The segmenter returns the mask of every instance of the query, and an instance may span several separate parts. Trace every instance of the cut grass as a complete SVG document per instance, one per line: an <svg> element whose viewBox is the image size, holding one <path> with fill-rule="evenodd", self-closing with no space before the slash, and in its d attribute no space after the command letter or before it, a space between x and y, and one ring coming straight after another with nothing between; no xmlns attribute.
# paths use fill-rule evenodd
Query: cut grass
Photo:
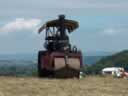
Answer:
<svg viewBox="0 0 128 96"><path fill-rule="evenodd" d="M78 79L43 79L32 77L34 78L27 78L5 77L0 77L0 96L128 96L128 80L122 79L118 79L110 77L105 77L91 76L80 80Z"/></svg>

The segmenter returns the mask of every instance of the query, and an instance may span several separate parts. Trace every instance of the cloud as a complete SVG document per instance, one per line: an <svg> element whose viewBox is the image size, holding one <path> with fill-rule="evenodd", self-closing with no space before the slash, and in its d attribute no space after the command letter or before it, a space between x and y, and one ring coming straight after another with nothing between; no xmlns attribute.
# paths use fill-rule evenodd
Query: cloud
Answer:
<svg viewBox="0 0 128 96"><path fill-rule="evenodd" d="M102 30L104 31L99 32L103 35L108 36L118 36L116 35L120 36L124 36L124 33L126 35L128 31L128 27L126 26L115 26L117 27L106 28Z"/></svg>
<svg viewBox="0 0 128 96"><path fill-rule="evenodd" d="M110 36L114 35L118 33L118 31L112 28L107 28L109 29L104 29L103 32L104 35L109 35Z"/></svg>
<svg viewBox="0 0 128 96"><path fill-rule="evenodd" d="M26 30L35 30L37 26L41 23L41 20L39 19L30 19L18 18L13 21L9 22L1 27L0 28L0 33L3 32L1 33L6 33L19 31Z"/></svg>

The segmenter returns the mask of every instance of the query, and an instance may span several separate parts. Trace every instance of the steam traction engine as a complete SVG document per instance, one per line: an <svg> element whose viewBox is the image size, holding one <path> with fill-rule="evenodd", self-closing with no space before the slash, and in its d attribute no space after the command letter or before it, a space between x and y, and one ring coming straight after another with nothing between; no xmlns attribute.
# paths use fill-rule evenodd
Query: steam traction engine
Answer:
<svg viewBox="0 0 128 96"><path fill-rule="evenodd" d="M63 78L70 78L75 77L79 78L80 70L81 65L82 67L82 55L80 51L78 51L76 47L72 47L69 41L68 33L70 33L79 27L78 22L71 20L67 20L64 15L60 15L58 19L56 20L49 21L45 24L39 29L39 33L43 31L44 29L46 32L46 34L44 46L46 50L44 51L39 51L38 56L38 73L39 77L46 77Z"/></svg>

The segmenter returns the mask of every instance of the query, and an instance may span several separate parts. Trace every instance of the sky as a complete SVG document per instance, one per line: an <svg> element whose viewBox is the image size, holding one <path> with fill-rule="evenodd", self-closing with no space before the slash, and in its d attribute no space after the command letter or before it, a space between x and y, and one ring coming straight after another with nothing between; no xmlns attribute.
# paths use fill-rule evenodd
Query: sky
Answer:
<svg viewBox="0 0 128 96"><path fill-rule="evenodd" d="M79 28L74 32L70 35L70 39L73 45L75 45L81 50L84 52L93 51L109 51L107 52L119 51L128 49L128 11L127 13L128 7L128 0L0 0L0 52L1 54L14 53L34 53L39 51L37 50L44 50L43 46L44 40L44 32L41 33L43 34L38 34L37 31L40 27L42 25L47 21L54 19L56 19L59 14L65 14L66 18L78 21L79 23Z"/></svg>

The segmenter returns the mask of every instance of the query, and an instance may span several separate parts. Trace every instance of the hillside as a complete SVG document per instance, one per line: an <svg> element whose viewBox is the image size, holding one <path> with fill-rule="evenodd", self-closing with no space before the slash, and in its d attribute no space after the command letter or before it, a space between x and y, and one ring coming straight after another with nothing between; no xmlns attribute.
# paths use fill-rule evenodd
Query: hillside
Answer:
<svg viewBox="0 0 128 96"><path fill-rule="evenodd" d="M99 74L103 68L108 67L123 67L127 72L128 70L128 50L127 50L114 54L113 55L104 57L95 64L91 66L86 67L85 72L89 74Z"/></svg>
<svg viewBox="0 0 128 96"><path fill-rule="evenodd" d="M107 57L102 59L95 64L102 64L109 67L109 66L112 67L110 66L120 67L124 67L126 71L127 70L128 72L128 50L126 50L115 54L111 56L107 56Z"/></svg>

